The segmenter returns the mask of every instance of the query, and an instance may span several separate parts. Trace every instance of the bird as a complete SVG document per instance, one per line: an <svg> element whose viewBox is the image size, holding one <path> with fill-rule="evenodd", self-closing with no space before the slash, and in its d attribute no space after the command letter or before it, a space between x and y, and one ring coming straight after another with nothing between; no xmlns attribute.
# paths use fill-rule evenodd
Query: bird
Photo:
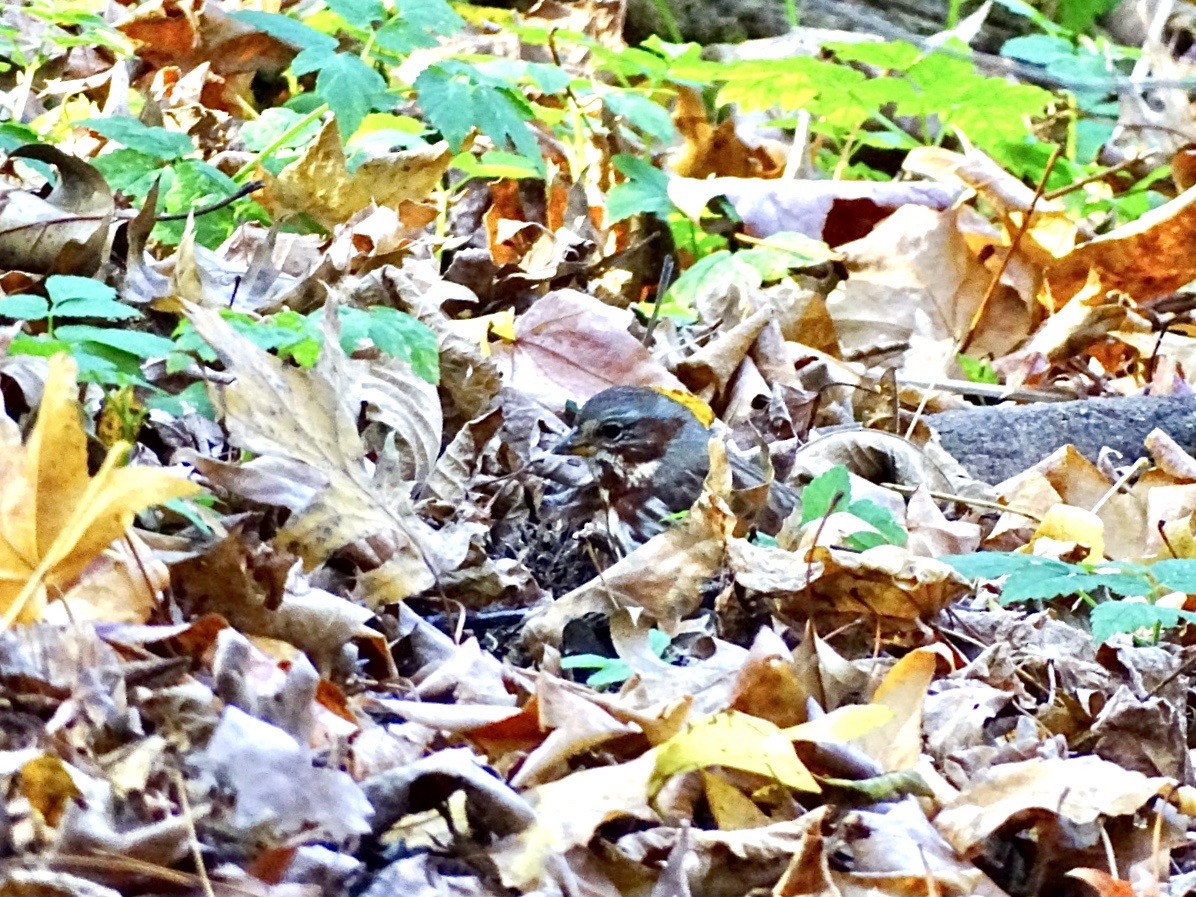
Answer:
<svg viewBox="0 0 1196 897"><path fill-rule="evenodd" d="M708 443L713 433L690 408L661 391L643 386L614 386L597 393L582 406L569 433L554 447L554 453L582 457L589 465L595 486L612 526L611 535L624 553L666 529L672 516L689 509L700 494L709 468ZM778 528L798 500L796 491L782 483L770 482L766 507L758 517ZM733 484L737 489L749 489L767 482L764 471L748 459L729 453Z"/></svg>

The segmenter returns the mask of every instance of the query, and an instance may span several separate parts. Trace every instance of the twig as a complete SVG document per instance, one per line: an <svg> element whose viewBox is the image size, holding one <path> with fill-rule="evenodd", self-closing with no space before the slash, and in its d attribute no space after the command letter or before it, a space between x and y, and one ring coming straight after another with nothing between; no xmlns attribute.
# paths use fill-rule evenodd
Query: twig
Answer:
<svg viewBox="0 0 1196 897"><path fill-rule="evenodd" d="M189 217L205 215L223 208L244 197L264 187L264 181L252 181L239 188L235 193L202 207L192 209L185 212L173 213L155 216L155 222L161 222L185 220Z"/></svg>
<svg viewBox="0 0 1196 897"><path fill-rule="evenodd" d="M666 255L663 260L652 311L651 315L647 323L644 335L641 341L646 348L649 344L654 331L659 322L660 312L664 296L671 284L674 266L673 255Z"/></svg>
<svg viewBox="0 0 1196 897"><path fill-rule="evenodd" d="M1131 167L1141 161L1138 157L1132 157L1124 160L1086 177L1080 179L1056 190L1044 192L1042 199L1052 201L1063 197L1091 183L1100 181L1111 175Z"/></svg>
<svg viewBox="0 0 1196 897"><path fill-rule="evenodd" d="M190 805L186 793L186 784L180 772L176 768L173 772L174 781L187 830L194 864L205 897L215 897L210 880L208 876Z"/></svg>
<svg viewBox="0 0 1196 897"><path fill-rule="evenodd" d="M1127 484L1129 480L1138 474L1144 467L1148 467L1150 463L1148 459L1139 458L1125 472L1097 501L1091 508L1091 513L1097 514L1102 507Z"/></svg>
<svg viewBox="0 0 1196 897"><path fill-rule="evenodd" d="M1003 258L970 322L964 338L959 347L959 352L966 352L974 337L978 326L1008 266L1032 220L1036 205L1043 195L1046 182L1061 154L1062 146L1055 145L1021 223L1013 238L1009 247Z"/></svg>
<svg viewBox="0 0 1196 897"><path fill-rule="evenodd" d="M996 511L1012 513L1026 518L1038 523L1042 523L1042 518L1036 514L1009 506L1002 505L996 502L949 493L927 490L927 494L938 501L949 501ZM903 494L912 494L922 488L892 483L881 483L882 487L891 489Z"/></svg>

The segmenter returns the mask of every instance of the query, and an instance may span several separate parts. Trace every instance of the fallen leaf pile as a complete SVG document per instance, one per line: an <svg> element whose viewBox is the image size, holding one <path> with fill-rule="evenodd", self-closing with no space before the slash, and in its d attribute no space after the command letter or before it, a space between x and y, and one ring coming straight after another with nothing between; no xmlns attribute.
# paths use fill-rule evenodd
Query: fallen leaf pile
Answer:
<svg viewBox="0 0 1196 897"><path fill-rule="evenodd" d="M1124 103L1119 123L1140 141L1098 176L1082 177L1075 146L1015 173L969 94L909 118L936 65L974 67L965 55L818 37L823 53L789 61L800 74L838 59L834 89L771 75L776 60L744 60L725 77L693 46L622 43L622 0L541 1L515 12L428 1L253 4L231 0L0 9L0 605L0 895L576 895L666 897L757 895L1182 895L1196 889L1196 732L1191 731L1196 610L1196 467L1183 423L1149 433L1139 460L1051 445L1012 479L982 483L938 438L933 414L1006 401L1192 398L1196 374L1196 197L1179 156ZM587 464L554 452L586 400L617 384L664 390L709 424L708 472L699 498L642 545L620 543ZM1075 127L1061 95L995 76L986 82L1037 133ZM775 533L752 527L773 478L800 495ZM1182 98L1159 133L1196 135L1186 96ZM1149 39L1141 54L1159 70L1181 67ZM837 159L825 139L838 126L852 136ZM859 176L863 158L886 167L887 182ZM1135 170L1152 207L1121 188ZM736 481L745 464L765 473L764 485Z"/></svg>

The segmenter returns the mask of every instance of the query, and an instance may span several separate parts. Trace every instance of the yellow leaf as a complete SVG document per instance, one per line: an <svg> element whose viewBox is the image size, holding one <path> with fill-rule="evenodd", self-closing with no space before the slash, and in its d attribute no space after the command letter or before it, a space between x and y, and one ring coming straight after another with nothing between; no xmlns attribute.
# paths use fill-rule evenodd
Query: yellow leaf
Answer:
<svg viewBox="0 0 1196 897"><path fill-rule="evenodd" d="M877 704L844 706L812 721L784 729L781 733L791 740L820 743L841 743L858 738L884 725L894 718L894 713L889 707Z"/></svg>
<svg viewBox="0 0 1196 897"><path fill-rule="evenodd" d="M790 739L773 723L735 711L726 711L697 722L659 746L654 772L648 788L652 795L673 775L718 766L754 773L796 790L819 793L820 787L796 755Z"/></svg>
<svg viewBox="0 0 1196 897"><path fill-rule="evenodd" d="M19 775L21 792L50 827L57 826L70 801L82 796L69 771L60 759L52 755L44 754L22 765Z"/></svg>
<svg viewBox="0 0 1196 897"><path fill-rule="evenodd" d="M1086 509L1060 503L1052 506L1043 517L1032 539L1047 538L1064 542L1075 542L1088 548L1089 552L1085 560L1091 562L1098 561L1104 558L1105 548L1104 524L1097 515Z"/></svg>
<svg viewBox="0 0 1196 897"><path fill-rule="evenodd" d="M872 704L890 709L892 717L887 723L871 731L860 740L860 746L888 772L908 770L913 767L921 753L921 727L924 702L937 665L938 651L933 648L919 648L902 657L886 675L874 694Z"/></svg>
<svg viewBox="0 0 1196 897"><path fill-rule="evenodd" d="M305 211L328 229L343 222L372 203L396 209L405 201L420 201L433 191L455 155L444 140L425 148L387 154L367 161L350 174L335 121L330 119L300 158L285 167L276 178L266 173L266 185L261 201L279 218Z"/></svg>
<svg viewBox="0 0 1196 897"><path fill-rule="evenodd" d="M768 817L745 795L737 788L718 775L703 771L702 777L707 803L719 829L724 831L741 830L763 827L769 823Z"/></svg>
<svg viewBox="0 0 1196 897"><path fill-rule="evenodd" d="M199 487L166 471L140 467L117 468L128 448L123 442L113 446L95 478L88 476L86 439L76 399L75 363L66 355L51 357L48 378L35 425L25 445L7 444L4 450L20 459L0 465L0 600L0 627L37 621L48 598L59 596L78 580L87 566L126 532L136 512L169 499L194 495Z"/></svg>

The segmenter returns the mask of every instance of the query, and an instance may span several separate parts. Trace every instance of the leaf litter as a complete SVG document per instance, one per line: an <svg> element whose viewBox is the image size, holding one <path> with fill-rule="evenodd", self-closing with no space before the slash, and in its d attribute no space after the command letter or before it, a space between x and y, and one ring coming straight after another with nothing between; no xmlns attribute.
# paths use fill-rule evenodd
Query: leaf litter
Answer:
<svg viewBox="0 0 1196 897"><path fill-rule="evenodd" d="M29 73L24 120L0 125L0 316L0 442L0 763L4 894L431 894L1187 894L1195 875L1191 625L1196 619L1196 466L1165 425L1148 436L1140 460L1049 449L1004 483L982 483L936 439L932 413L1021 394L1192 396L1191 196L1179 173L1149 211L1110 213L1116 170L1085 182L1069 157L1064 191L1026 177L959 97L934 112L953 130L903 152L890 181L816 176L818 148L760 131L757 110L803 105L872 147L897 145L857 107L870 89L915 117L917 90L961 59L900 44L834 46L841 62L788 60L801 98L761 91L759 60L723 65L682 51L625 47L620 3L543 4L497 28L443 4L334 4L309 20L209 3L129 6L118 19L79 19L103 39L90 56L53 31L61 82ZM623 550L586 466L553 453L584 401L615 384L665 389L711 425L707 476L699 498L660 534ZM751 526L772 477L799 490L798 507L771 533ZM1045 115L1058 98L1034 86L982 81L1024 116ZM402 58L386 79L344 47ZM747 462L766 472L765 485L741 490L733 474ZM723 118L691 84L717 81ZM315 104L284 106L286 77ZM805 79L819 70L847 93Z"/></svg>

